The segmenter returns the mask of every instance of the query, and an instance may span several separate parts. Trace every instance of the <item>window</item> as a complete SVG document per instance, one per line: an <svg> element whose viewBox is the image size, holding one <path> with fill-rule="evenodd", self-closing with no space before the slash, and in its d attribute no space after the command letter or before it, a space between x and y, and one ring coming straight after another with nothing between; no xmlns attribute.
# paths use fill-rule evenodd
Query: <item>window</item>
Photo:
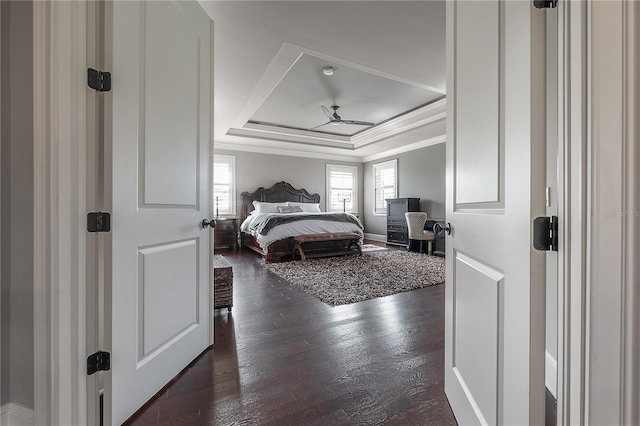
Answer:
<svg viewBox="0 0 640 426"><path fill-rule="evenodd" d="M327 163L326 170L326 175L327 205L326 209L330 212L357 212L357 166L333 165Z"/></svg>
<svg viewBox="0 0 640 426"><path fill-rule="evenodd" d="M214 155L213 178L213 202L216 215L229 216L233 216L236 214L235 179L235 157L224 155Z"/></svg>
<svg viewBox="0 0 640 426"><path fill-rule="evenodd" d="M374 201L374 209L373 214L378 215L386 215L386 199L397 198L397 159L373 165L374 181Z"/></svg>

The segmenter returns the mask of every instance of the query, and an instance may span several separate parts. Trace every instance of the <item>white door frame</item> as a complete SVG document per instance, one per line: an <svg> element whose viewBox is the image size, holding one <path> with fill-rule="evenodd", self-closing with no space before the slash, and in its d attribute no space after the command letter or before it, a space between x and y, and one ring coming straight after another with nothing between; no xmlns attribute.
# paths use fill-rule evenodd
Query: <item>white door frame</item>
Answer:
<svg viewBox="0 0 640 426"><path fill-rule="evenodd" d="M637 182L639 177L638 144L638 85L640 66L637 52L640 23L638 2L618 1L613 2L593 1L588 3L587 19L589 31L587 40L588 86L587 130L588 210L589 263L587 287L585 381L585 422L591 424L639 424L638 403L640 385L637 362L639 353L638 320L638 271L640 217Z"/></svg>
<svg viewBox="0 0 640 426"><path fill-rule="evenodd" d="M634 141L639 137L638 125L632 118L638 115L640 69L637 40L640 27L640 7L634 2L572 2L560 0L559 5L559 84L561 125L559 129L559 210L560 222L559 274L558 387L558 417L563 425L587 423L612 411L624 424L639 424L640 415L633 403L639 399L640 368L632 362L640 358L639 299L640 266L636 260L640 244L640 219L625 215L617 234L626 236L616 248L621 256L613 259L607 247L593 243L608 237L611 230L607 223L592 213L604 211L603 200L593 197L610 177L623 184L617 194L626 213L640 209L640 155ZM86 328L86 232L85 228L87 172L86 125L87 4L83 2L34 2L34 65L35 256L34 260L35 362L35 424L87 424ZM624 49L614 51L616 62L607 62L605 70L620 71L623 99L620 105L623 119L618 124L620 139L602 140L592 126L606 121L614 112L603 110L594 111L590 102L593 92L606 88L598 85L600 74L596 73L595 87L592 72L605 60L591 52L605 52L616 39L623 42ZM593 316L613 309L621 315L609 320L622 338L615 352L615 363L594 362L594 356L606 348L594 347L591 343L603 337L602 328L592 327ZM624 297L598 305L593 299L602 287L611 283L597 281L604 271L617 271L620 275L619 291ZM598 383L590 384L590 375L610 372L620 404L610 407L599 399ZM625 155L617 158L620 168L603 166L600 159L614 140ZM603 28L594 26L608 21L616 31L607 38Z"/></svg>
<svg viewBox="0 0 640 426"><path fill-rule="evenodd" d="M640 268L636 259L640 248L640 188L637 183L640 178L640 151L637 147L640 69L639 54L640 9L636 2L560 1L559 6L559 174L558 178L560 231L558 262L559 270L558 317L558 424L639 424L640 415L637 403L640 396L640 371L636 361L640 355L640 292L636 286L640 281Z"/></svg>
<svg viewBox="0 0 640 426"><path fill-rule="evenodd" d="M86 211L111 211L110 207L105 205L104 182L108 177L106 167L110 159L106 157L104 141L108 130L104 125L109 108L110 97L108 93L102 93L89 89L84 86L87 93L86 108L86 189ZM85 328L86 339L85 344L86 350L85 354L91 354L101 350L105 350L101 322L104 315L104 308L101 304L101 294L104 294L104 284L108 271L104 255L109 250L110 234L91 233L86 235L86 294L82 302L86 303ZM99 70L107 70L111 68L105 63L106 46L100 47L104 34L105 23L110 10L105 1L95 0L86 3L86 63L84 68L93 68ZM86 376L86 400L85 400L87 424L100 424L100 393L104 386L102 372L91 376Z"/></svg>
<svg viewBox="0 0 640 426"><path fill-rule="evenodd" d="M87 2L44 2L34 1L34 180L35 184L34 215L34 319L35 335L34 386L35 424L87 424L86 391L87 382L86 369L86 252L87 172L87 103L86 70Z"/></svg>
<svg viewBox="0 0 640 426"><path fill-rule="evenodd" d="M586 84L585 79L586 63L583 52L584 36L581 32L586 25L583 6L562 1L558 5L558 102L558 165L559 169L558 188L559 243L558 250L558 297L557 412L559 424L582 424L584 376L583 372L584 358L584 286L586 266L586 171L584 167L584 149L586 113L583 106L586 101Z"/></svg>

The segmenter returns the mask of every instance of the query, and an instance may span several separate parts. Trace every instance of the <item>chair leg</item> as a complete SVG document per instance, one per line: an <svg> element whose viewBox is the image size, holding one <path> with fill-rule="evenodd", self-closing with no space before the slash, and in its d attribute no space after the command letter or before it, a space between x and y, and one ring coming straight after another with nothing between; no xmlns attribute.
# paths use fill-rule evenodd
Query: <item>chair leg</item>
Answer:
<svg viewBox="0 0 640 426"><path fill-rule="evenodd" d="M406 251L411 251L411 248L413 240L409 238L407 246Z"/></svg>

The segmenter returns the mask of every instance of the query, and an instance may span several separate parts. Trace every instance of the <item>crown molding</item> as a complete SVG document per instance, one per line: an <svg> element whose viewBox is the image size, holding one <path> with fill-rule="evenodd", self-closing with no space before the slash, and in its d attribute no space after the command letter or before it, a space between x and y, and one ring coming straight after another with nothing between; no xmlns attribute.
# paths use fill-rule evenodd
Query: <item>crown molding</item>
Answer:
<svg viewBox="0 0 640 426"><path fill-rule="evenodd" d="M340 155L327 153L296 150L265 146L258 146L250 144L242 144L218 142L214 142L214 152L220 150L255 153L306 158L322 159L336 161L347 161L359 163L363 163L393 156L446 142L446 134L389 150L382 151L373 155L363 156L358 156L354 151L347 155Z"/></svg>
<svg viewBox="0 0 640 426"><path fill-rule="evenodd" d="M353 145L350 137L337 135L324 134L316 132L285 128L262 124L248 123L241 128L230 128L226 135L279 141L310 145L333 147L347 149L353 149Z"/></svg>
<svg viewBox="0 0 640 426"><path fill-rule="evenodd" d="M446 142L446 135L443 134L439 136L414 143L405 145L394 149L390 150L383 151L372 155L366 156L361 158L362 162L368 162L378 160L384 158L394 156L403 153L412 151Z"/></svg>
<svg viewBox="0 0 640 426"><path fill-rule="evenodd" d="M329 134L303 130L285 128L263 124L253 123L247 123L241 128L230 128L226 135L249 138L294 143L296 144L344 149L350 151L382 141L414 129L442 120L446 119L446 97L437 101L396 118L370 129L357 134L351 137L347 136Z"/></svg>
<svg viewBox="0 0 640 426"><path fill-rule="evenodd" d="M220 142L214 142L214 153L219 150L224 150L233 151L265 154L306 158L322 159L336 161L362 162L362 158L355 156L351 157L347 155L340 155L320 152L304 151L280 148L264 146L260 146L245 144L228 143Z"/></svg>
<svg viewBox="0 0 640 426"><path fill-rule="evenodd" d="M407 113L386 122L366 131L359 133L351 138L354 149L361 147L387 139L416 128L432 123L446 118L446 97L430 104Z"/></svg>

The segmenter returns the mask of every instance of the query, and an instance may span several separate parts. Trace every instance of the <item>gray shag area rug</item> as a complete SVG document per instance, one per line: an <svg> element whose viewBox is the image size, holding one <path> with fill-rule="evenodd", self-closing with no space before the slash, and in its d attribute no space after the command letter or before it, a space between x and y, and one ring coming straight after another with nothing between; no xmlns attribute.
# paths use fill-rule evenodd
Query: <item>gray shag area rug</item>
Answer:
<svg viewBox="0 0 640 426"><path fill-rule="evenodd" d="M361 256L355 255L325 258L308 259L304 262L300 261L267 264L268 270L331 306L343 305L431 286L443 283L445 278L445 258L416 253L395 250L367 253Z"/></svg>

